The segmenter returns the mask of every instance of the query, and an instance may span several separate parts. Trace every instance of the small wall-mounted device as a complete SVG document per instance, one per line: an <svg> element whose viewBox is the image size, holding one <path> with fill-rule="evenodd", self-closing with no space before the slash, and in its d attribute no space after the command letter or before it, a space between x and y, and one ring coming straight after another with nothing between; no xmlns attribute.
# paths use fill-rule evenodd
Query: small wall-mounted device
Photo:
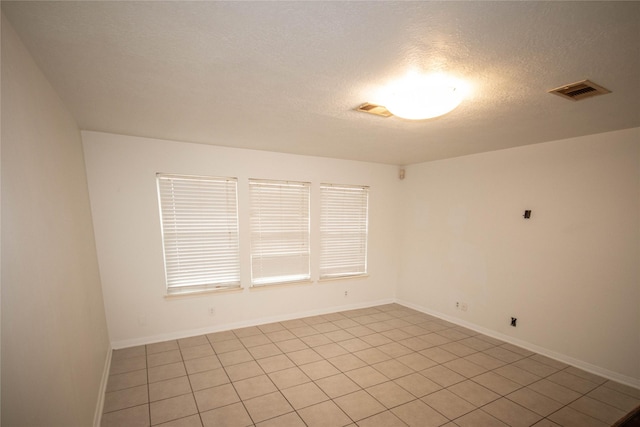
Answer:
<svg viewBox="0 0 640 427"><path fill-rule="evenodd" d="M526 219L529 219L531 216L531 210L525 210L524 213L523 217Z"/></svg>
<svg viewBox="0 0 640 427"><path fill-rule="evenodd" d="M511 317L511 321L510 325L513 327L516 327L517 318L513 317Z"/></svg>

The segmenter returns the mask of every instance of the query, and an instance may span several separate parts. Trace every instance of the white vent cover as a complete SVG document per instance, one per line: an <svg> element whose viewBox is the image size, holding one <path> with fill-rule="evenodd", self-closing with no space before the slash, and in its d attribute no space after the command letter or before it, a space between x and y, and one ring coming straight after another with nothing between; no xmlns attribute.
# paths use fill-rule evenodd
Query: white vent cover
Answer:
<svg viewBox="0 0 640 427"><path fill-rule="evenodd" d="M584 80L578 82L556 88L548 91L548 93L555 94L564 98L576 101L592 97L594 96L606 94L612 92L607 89L588 80Z"/></svg>

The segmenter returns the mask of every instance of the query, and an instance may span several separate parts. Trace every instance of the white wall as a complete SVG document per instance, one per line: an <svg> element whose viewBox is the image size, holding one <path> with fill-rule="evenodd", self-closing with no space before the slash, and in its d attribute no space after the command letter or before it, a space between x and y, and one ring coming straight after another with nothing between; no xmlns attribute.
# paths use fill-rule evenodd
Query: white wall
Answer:
<svg viewBox="0 0 640 427"><path fill-rule="evenodd" d="M397 204L399 183L396 166L283 154L141 138L94 132L82 132L98 254L110 335L114 348L272 320L295 317L301 314L336 311L345 306L361 306L394 300L397 277ZM369 277L336 281L249 290L248 178L306 181L312 183L312 279L317 279L318 248L319 182L370 185ZM155 176L156 172L238 177L241 259L242 292L228 293L210 293L187 297L165 297L165 281ZM209 307L216 309L214 317L208 314Z"/></svg>
<svg viewBox="0 0 640 427"><path fill-rule="evenodd" d="M403 210L402 221L404 226L398 295L399 300L441 315L501 334L566 360L572 359L584 366L640 387L640 129L638 128L410 166L402 183ZM455 301L467 303L468 311L455 310ZM518 318L517 328L509 327L510 316ZM532 210L531 220L522 217L525 208Z"/></svg>
<svg viewBox="0 0 640 427"><path fill-rule="evenodd" d="M93 423L109 347L92 225L80 134L75 122L3 16L2 21L2 180L2 261L2 426L87 426Z"/></svg>

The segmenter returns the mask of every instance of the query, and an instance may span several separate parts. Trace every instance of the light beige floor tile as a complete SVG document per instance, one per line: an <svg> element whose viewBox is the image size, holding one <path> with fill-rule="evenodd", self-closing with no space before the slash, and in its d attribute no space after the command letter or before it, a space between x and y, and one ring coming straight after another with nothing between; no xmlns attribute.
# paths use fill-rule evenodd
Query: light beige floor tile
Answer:
<svg viewBox="0 0 640 427"><path fill-rule="evenodd" d="M288 340L295 339L296 337L289 331L285 329L277 331L275 331L266 333L267 337L273 342L275 343Z"/></svg>
<svg viewBox="0 0 640 427"><path fill-rule="evenodd" d="M298 327L290 329L290 332L294 334L296 337L300 338L313 335L319 334L319 332L311 326L305 324L305 325Z"/></svg>
<svg viewBox="0 0 640 427"><path fill-rule="evenodd" d="M540 420L543 417L505 398L502 398L485 405L482 410L512 427L528 427Z"/></svg>
<svg viewBox="0 0 640 427"><path fill-rule="evenodd" d="M442 365L468 378L471 378L481 374L488 371L483 367L464 359L460 358L446 363Z"/></svg>
<svg viewBox="0 0 640 427"><path fill-rule="evenodd" d="M192 359L205 357L210 356L214 356L215 354L211 345L207 343L207 344L203 345L193 346L182 348L181 352L183 360L188 360Z"/></svg>
<svg viewBox="0 0 640 427"><path fill-rule="evenodd" d="M552 421L545 418L545 419L542 420L533 425L532 427L563 427L558 424Z"/></svg>
<svg viewBox="0 0 640 427"><path fill-rule="evenodd" d="M369 335L375 334L375 331L363 325L358 324L360 325L354 327L345 329L346 331L356 337L363 337Z"/></svg>
<svg viewBox="0 0 640 427"><path fill-rule="evenodd" d="M290 413L261 422L257 424L256 423L256 427L306 427L304 422L296 412L290 412Z"/></svg>
<svg viewBox="0 0 640 427"><path fill-rule="evenodd" d="M243 402L253 421L256 423L280 416L293 411L294 410L280 392L275 392L269 394L250 399Z"/></svg>
<svg viewBox="0 0 640 427"><path fill-rule="evenodd" d="M607 427L608 424L577 411L567 406L550 415L548 418L564 427Z"/></svg>
<svg viewBox="0 0 640 427"><path fill-rule="evenodd" d="M491 371L482 374L477 376L473 378L473 381L501 395L505 395L515 391L523 387L522 386L506 378Z"/></svg>
<svg viewBox="0 0 640 427"><path fill-rule="evenodd" d="M419 353L415 352L411 352L411 353L398 357L397 356L397 360L415 371L421 371L430 367L437 365L437 362L434 361Z"/></svg>
<svg viewBox="0 0 640 427"><path fill-rule="evenodd" d="M148 379L149 383L151 383L168 379L187 375L185 367L183 362L174 363L151 368L148 369Z"/></svg>
<svg viewBox="0 0 640 427"><path fill-rule="evenodd" d="M131 427L146 427L150 426L149 408L149 404L142 405L108 413L102 415L101 423L101 427L120 427L124 426Z"/></svg>
<svg viewBox="0 0 640 427"><path fill-rule="evenodd" d="M568 365L564 363L550 358L539 354L535 354L529 357L532 359L545 364L555 368L559 370L564 369L568 367Z"/></svg>
<svg viewBox="0 0 640 427"><path fill-rule="evenodd" d="M203 412L241 401L231 383L218 386L194 392L195 399L200 412Z"/></svg>
<svg viewBox="0 0 640 427"><path fill-rule="evenodd" d="M300 338L304 343L313 348L334 343L330 339L324 336L323 334L319 333L320 334L312 335Z"/></svg>
<svg viewBox="0 0 640 427"><path fill-rule="evenodd" d="M430 336L431 335L424 335L417 337L412 337L399 341L399 345L400 344L416 352L428 349L437 345L430 341L422 338Z"/></svg>
<svg viewBox="0 0 640 427"><path fill-rule="evenodd" d="M324 336L330 339L335 342L339 342L355 338L353 335L343 330L335 330L337 331L333 331L324 333Z"/></svg>
<svg viewBox="0 0 640 427"><path fill-rule="evenodd" d="M442 386L447 387L465 380L466 378L459 374L441 365L438 365L419 372L424 376Z"/></svg>
<svg viewBox="0 0 640 427"><path fill-rule="evenodd" d="M508 425L488 414L480 409L478 409L455 420L455 424L461 427L508 427Z"/></svg>
<svg viewBox="0 0 640 427"><path fill-rule="evenodd" d="M354 338L352 339L346 340L339 342L339 345L348 351L353 353L354 352L363 350L372 347L363 340L359 338Z"/></svg>
<svg viewBox="0 0 640 427"><path fill-rule="evenodd" d="M322 356L321 356L312 349L306 349L297 351L287 353L287 357L293 361L297 365L302 365L323 360Z"/></svg>
<svg viewBox="0 0 640 427"><path fill-rule="evenodd" d="M342 427L351 423L351 419L332 401L327 401L303 409L297 412L300 416L309 427Z"/></svg>
<svg viewBox="0 0 640 427"><path fill-rule="evenodd" d="M621 418L626 415L627 412L607 404L586 396L584 396L579 399L571 403L569 407L606 423L612 425Z"/></svg>
<svg viewBox="0 0 640 427"><path fill-rule="evenodd" d="M299 319L291 319L293 320L289 320L281 322L280 322L284 327L290 330L293 329L305 326L308 326L303 320Z"/></svg>
<svg viewBox="0 0 640 427"><path fill-rule="evenodd" d="M287 369L281 370L268 374L271 379L276 386L280 389L284 389L311 381L309 377L297 367L293 366L293 367Z"/></svg>
<svg viewBox="0 0 640 427"><path fill-rule="evenodd" d="M256 335L240 338L240 340L246 348L260 346L272 343L266 335L261 333L258 335Z"/></svg>
<svg viewBox="0 0 640 427"><path fill-rule="evenodd" d="M396 416L410 426L439 426L446 423L448 421L445 417L423 402L419 400L413 401L395 408L392 411Z"/></svg>
<svg viewBox="0 0 640 427"><path fill-rule="evenodd" d="M189 374L189 378L193 391L196 391L217 386L231 382L223 368L213 369L215 370L206 371L190 375Z"/></svg>
<svg viewBox="0 0 640 427"><path fill-rule="evenodd" d="M157 382L156 382L149 385L149 400L152 402L177 396L190 393L192 392L188 377L184 376L176 378Z"/></svg>
<svg viewBox="0 0 640 427"><path fill-rule="evenodd" d="M157 424L158 427L202 427L203 425L199 414L195 414L190 416L182 418L167 422L168 423Z"/></svg>
<svg viewBox="0 0 640 427"><path fill-rule="evenodd" d="M297 366L286 356L287 355L282 354L257 360L257 362L260 366L266 373L270 373Z"/></svg>
<svg viewBox="0 0 640 427"><path fill-rule="evenodd" d="M392 359L391 357L376 348L370 348L353 353L354 355L370 365Z"/></svg>
<svg viewBox="0 0 640 427"><path fill-rule="evenodd" d="M283 352L288 354L294 352L307 349L310 347L304 343L304 342L297 338L276 342L276 344Z"/></svg>
<svg viewBox="0 0 640 427"><path fill-rule="evenodd" d="M406 427L407 425L390 411L386 411L362 420L358 422L358 427Z"/></svg>
<svg viewBox="0 0 640 427"><path fill-rule="evenodd" d="M529 357L536 353L533 352L518 346L509 343L505 343L501 345L501 347L513 352L521 355L527 357Z"/></svg>
<svg viewBox="0 0 640 427"><path fill-rule="evenodd" d="M512 363L525 357L516 353L510 351L501 347L494 347L483 351L483 353L503 361L507 363Z"/></svg>
<svg viewBox="0 0 640 427"><path fill-rule="evenodd" d="M581 394L555 383L544 379L528 385L528 388L553 399L565 405L579 398Z"/></svg>
<svg viewBox="0 0 640 427"><path fill-rule="evenodd" d="M237 339L236 335L231 331L221 331L223 332L218 332L205 335L212 345L214 343L230 340L233 340Z"/></svg>
<svg viewBox="0 0 640 427"><path fill-rule="evenodd" d="M469 361L485 368L491 370L498 368L505 365L506 363L500 360L481 352L466 356L462 359ZM481 342L483 341L477 340Z"/></svg>
<svg viewBox="0 0 640 427"><path fill-rule="evenodd" d="M438 363L444 363L458 358L458 356L445 350L438 347L433 347L420 351L419 353Z"/></svg>
<svg viewBox="0 0 640 427"><path fill-rule="evenodd" d="M364 336L359 337L365 342L370 345L375 347L376 346L383 345L394 341L386 337L379 333L373 333L375 334L371 334Z"/></svg>
<svg viewBox="0 0 640 427"><path fill-rule="evenodd" d="M345 329L353 327L357 327L359 324L356 322L350 319L341 319L334 322L333 323L338 326L342 329Z"/></svg>
<svg viewBox="0 0 640 427"><path fill-rule="evenodd" d="M441 348L454 354L460 357L464 357L473 354L478 351L474 349L458 342L453 342L441 346Z"/></svg>
<svg viewBox="0 0 640 427"><path fill-rule="evenodd" d="M359 386L345 375L343 373L317 380L316 383L330 398L334 398L354 392L360 390L360 386Z"/></svg>
<svg viewBox="0 0 640 427"><path fill-rule="evenodd" d="M384 353L394 358L397 358L414 352L414 350L408 348L403 345L396 342L391 343L387 344L377 347L377 348Z"/></svg>
<svg viewBox="0 0 640 427"><path fill-rule="evenodd" d="M138 357L133 357L116 360L112 360L110 368L110 375L120 374L143 369L147 369L146 360L146 356L136 356Z"/></svg>
<svg viewBox="0 0 640 427"><path fill-rule="evenodd" d="M262 332L262 333L266 334L274 332L286 330L284 326L277 322L273 323L271 323L257 326Z"/></svg>
<svg viewBox="0 0 640 427"><path fill-rule="evenodd" d="M147 345L146 348L147 355L174 350L179 350L178 344L176 340L172 340L170 341L166 341Z"/></svg>
<svg viewBox="0 0 640 427"><path fill-rule="evenodd" d="M367 366L365 367L356 369L345 373L348 377L360 386L360 387L365 388L381 383L388 381L388 378L383 375L371 367Z"/></svg>
<svg viewBox="0 0 640 427"><path fill-rule="evenodd" d="M374 364L372 367L377 370L390 379L395 379L404 376L408 375L414 372L411 368L393 359Z"/></svg>
<svg viewBox="0 0 640 427"><path fill-rule="evenodd" d="M316 384L312 382L301 384L293 387L281 390L282 393L291 405L297 410L328 400L330 399Z"/></svg>
<svg viewBox="0 0 640 427"><path fill-rule="evenodd" d="M193 394L188 394L150 403L150 415L152 425L160 424L165 422L182 418L198 413Z"/></svg>
<svg viewBox="0 0 640 427"><path fill-rule="evenodd" d="M222 353L226 353L239 350L245 350L244 346L241 341L235 338L235 335L234 338L229 340L214 342L213 341L212 346L217 355L221 355Z"/></svg>
<svg viewBox="0 0 640 427"><path fill-rule="evenodd" d="M145 368L141 370L133 371L121 374L109 375L106 392L110 392L142 385L147 384L147 372Z"/></svg>
<svg viewBox="0 0 640 427"><path fill-rule="evenodd" d="M277 389L267 375L262 375L234 382L232 383L241 399L245 400L277 391Z"/></svg>
<svg viewBox="0 0 640 427"><path fill-rule="evenodd" d="M331 332L336 330L340 330L340 328L336 325L329 321L326 322L314 325L313 326L318 332L323 333Z"/></svg>
<svg viewBox="0 0 640 427"><path fill-rule="evenodd" d="M254 360L250 353L245 349L236 350L219 354L218 353L218 358L221 364L225 367L249 361Z"/></svg>
<svg viewBox="0 0 640 427"><path fill-rule="evenodd" d="M382 336L383 335L389 338L394 341L399 341L416 336L411 334L400 329L393 329L388 331L382 332Z"/></svg>
<svg viewBox="0 0 640 427"><path fill-rule="evenodd" d="M129 358L146 356L146 346L142 345L143 346L139 346L113 350L112 355L112 361L120 360Z"/></svg>
<svg viewBox="0 0 640 427"><path fill-rule="evenodd" d="M373 386L366 389L367 392L388 409L390 409L416 399L413 395L398 385L391 381Z"/></svg>
<svg viewBox="0 0 640 427"><path fill-rule="evenodd" d="M105 394L103 410L104 413L141 405L149 402L147 386L143 385L122 390L106 393Z"/></svg>
<svg viewBox="0 0 640 427"><path fill-rule="evenodd" d="M195 359L187 360L184 363L188 374L194 374L200 372L221 368L222 366L218 358L214 355Z"/></svg>
<svg viewBox="0 0 640 427"><path fill-rule="evenodd" d="M478 351L483 351L493 347L493 345L474 336L463 339L459 341L461 342L460 343L465 345Z"/></svg>
<svg viewBox="0 0 640 427"><path fill-rule="evenodd" d="M558 370L555 368L537 361L530 358L526 358L515 362L513 365L532 373L538 376L543 378L553 374Z"/></svg>
<svg viewBox="0 0 640 427"><path fill-rule="evenodd" d="M449 387L448 390L478 407L482 406L499 398L499 395L484 387L470 380L468 380Z"/></svg>
<svg viewBox="0 0 640 427"><path fill-rule="evenodd" d="M326 359L333 357L348 354L349 352L339 345L333 342L329 344L319 345L321 346L314 347L314 351L315 351L319 354Z"/></svg>
<svg viewBox="0 0 640 427"><path fill-rule="evenodd" d="M444 389L428 395L422 398L422 401L445 416L449 419L454 419L459 417L476 409L476 407L470 403L458 396L445 389Z"/></svg>
<svg viewBox="0 0 640 427"><path fill-rule="evenodd" d="M179 350L171 350L165 352L149 354L147 357L147 367L153 367L173 363L183 361Z"/></svg>
<svg viewBox="0 0 640 427"><path fill-rule="evenodd" d="M607 387L601 386L587 394L590 397L622 410L626 412L630 411L640 404L640 399L638 399Z"/></svg>
<svg viewBox="0 0 640 427"><path fill-rule="evenodd" d="M353 393L336 398L334 401L352 420L357 421L387 410L384 406L365 391L361 390Z"/></svg>
<svg viewBox="0 0 640 427"><path fill-rule="evenodd" d="M556 383L568 388L581 394L585 394L598 387L598 384L589 381L580 377L570 374L565 371L560 371L556 373L547 377L548 380Z"/></svg>
<svg viewBox="0 0 640 427"><path fill-rule="evenodd" d="M197 346L206 345L210 345L209 341L205 335L190 337L178 340L178 344L181 349Z"/></svg>
<svg viewBox="0 0 640 427"><path fill-rule="evenodd" d="M507 398L536 413L542 416L547 416L561 408L563 404L539 393L527 387L518 390L506 396Z"/></svg>
<svg viewBox="0 0 640 427"><path fill-rule="evenodd" d="M629 386L612 381L608 381L603 385L606 387L628 395L636 399L640 399L640 389Z"/></svg>
<svg viewBox="0 0 640 427"><path fill-rule="evenodd" d="M224 369L231 380L232 381L237 381L265 374L263 370L256 361L250 361L230 366Z"/></svg>
<svg viewBox="0 0 640 427"><path fill-rule="evenodd" d="M492 371L521 385L525 386L540 380L540 377L522 369L515 366L512 364L498 368Z"/></svg>
<svg viewBox="0 0 640 427"><path fill-rule="evenodd" d="M419 398L427 395L441 389L442 387L436 383L418 373L414 373L394 380L393 381L416 397Z"/></svg>
<svg viewBox="0 0 640 427"><path fill-rule="evenodd" d="M329 362L341 371L344 372L363 367L368 365L364 361L351 354L346 354L339 356L328 359Z"/></svg>
<svg viewBox="0 0 640 427"><path fill-rule="evenodd" d="M243 404L241 403L237 403L200 413L204 427L218 427L222 426L227 427L245 427L254 425Z"/></svg>
<svg viewBox="0 0 640 427"><path fill-rule="evenodd" d="M242 338L249 337L257 335L261 335L263 334L261 330L256 326L250 326L252 327L247 327L233 330L233 332L238 338Z"/></svg>
<svg viewBox="0 0 640 427"><path fill-rule="evenodd" d="M338 374L340 371L324 359L316 362L310 363L303 365L298 366L307 376L313 380L317 380L326 377Z"/></svg>

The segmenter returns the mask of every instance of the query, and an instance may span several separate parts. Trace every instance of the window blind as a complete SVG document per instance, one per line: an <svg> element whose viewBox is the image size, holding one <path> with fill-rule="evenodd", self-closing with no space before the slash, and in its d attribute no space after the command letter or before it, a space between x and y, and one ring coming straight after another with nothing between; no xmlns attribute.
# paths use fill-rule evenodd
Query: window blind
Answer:
<svg viewBox="0 0 640 427"><path fill-rule="evenodd" d="M367 274L368 204L369 187L326 184L320 184L321 204L320 233L320 278L322 279Z"/></svg>
<svg viewBox="0 0 640 427"><path fill-rule="evenodd" d="M240 285L240 273L237 202L237 179L230 178L203 177L157 174L157 182L159 199L167 288L168 293L180 293L200 290L236 287Z"/></svg>
<svg viewBox="0 0 640 427"><path fill-rule="evenodd" d="M251 261L252 285L261 285L310 279L309 209L310 201L310 183L257 180L249 180L250 196Z"/></svg>

